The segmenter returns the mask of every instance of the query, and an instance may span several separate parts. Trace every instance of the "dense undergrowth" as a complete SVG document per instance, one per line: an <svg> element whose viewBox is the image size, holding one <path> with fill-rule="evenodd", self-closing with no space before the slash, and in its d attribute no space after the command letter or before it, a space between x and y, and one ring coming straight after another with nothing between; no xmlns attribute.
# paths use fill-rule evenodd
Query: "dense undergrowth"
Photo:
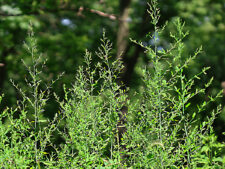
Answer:
<svg viewBox="0 0 225 169"><path fill-rule="evenodd" d="M220 154L224 144L217 142L213 130L212 124L220 110L220 106L208 116L204 122L198 121L198 114L207 110L207 105L221 95L213 97L208 96L208 101L204 101L195 107L191 103L191 99L200 94L204 94L211 83L212 79L202 88L194 88L195 81L199 80L209 68L206 68L188 80L184 73L202 49L197 49L192 56L184 59L182 53L185 47L182 40L189 34L183 30L184 23L179 19L174 22L177 32L170 34L172 41L169 49L158 50L156 40L162 34L164 27L160 29L157 25L159 18L159 11L156 0L150 6L149 11L155 30L147 36L155 42L153 46L146 46L142 42L132 41L144 48L150 64L142 69L142 90L138 93L138 97L133 96L135 101L130 101L129 89L122 86L118 79L123 71L123 65L121 60L113 60L111 54L112 45L103 32L100 47L95 54L85 51L85 66L81 66L76 74L72 88L64 87L65 97L61 100L55 93L55 98L60 106L60 110L51 121L43 116L50 94L50 90L55 81L45 85L42 80L42 68L45 64L45 59L38 52L36 41L31 30L27 39L25 46L32 59L32 64L28 65L24 60L23 63L28 71L26 90L23 90L13 82L12 83L18 90L23 98L18 101L17 108L6 108L0 115L0 167L5 168L104 168L220 168L225 168L225 158ZM63 141L60 145L55 144L55 135L60 136ZM92 57L98 57L99 63L93 64Z"/></svg>

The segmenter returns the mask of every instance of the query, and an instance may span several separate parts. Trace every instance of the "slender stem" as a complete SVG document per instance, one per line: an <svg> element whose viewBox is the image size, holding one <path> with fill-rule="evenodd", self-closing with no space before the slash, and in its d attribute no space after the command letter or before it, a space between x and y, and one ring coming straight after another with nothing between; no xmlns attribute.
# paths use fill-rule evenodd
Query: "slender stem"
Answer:
<svg viewBox="0 0 225 169"><path fill-rule="evenodd" d="M184 101L185 103L184 98L185 93L184 90L185 90L184 83L182 77L183 79L182 71L180 77L181 82L182 94L182 116L185 116L184 112L185 114L185 110L184 103L185 105ZM188 134L186 121L185 119L184 126L185 133L187 140L189 135ZM191 162L190 153L188 148L187 154L188 158L188 164L187 165L189 166Z"/></svg>
<svg viewBox="0 0 225 169"><path fill-rule="evenodd" d="M159 137L161 144L162 142L162 116L161 99L161 69L159 63L159 59L157 55L157 49L158 31L157 25L158 21L158 17L159 17L157 13L157 5L156 1L153 1L153 11L154 29L154 56L155 54L153 61L155 65L154 65L156 73L156 77L157 81L159 84L160 88L157 87L157 92L158 100L157 100L159 104L158 110L159 112L158 116L159 120L159 129L160 129L159 133ZM163 165L164 167L162 156L160 156L160 159L161 167L164 168ZM161 152L160 153L161 155Z"/></svg>

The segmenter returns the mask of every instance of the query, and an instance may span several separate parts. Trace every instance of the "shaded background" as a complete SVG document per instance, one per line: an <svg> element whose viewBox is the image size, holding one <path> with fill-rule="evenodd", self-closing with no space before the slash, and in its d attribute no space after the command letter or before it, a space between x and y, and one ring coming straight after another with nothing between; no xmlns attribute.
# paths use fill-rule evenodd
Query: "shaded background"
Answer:
<svg viewBox="0 0 225 169"><path fill-rule="evenodd" d="M75 73L79 65L83 65L83 58L85 49L92 51L96 50L100 43L100 39L104 28L107 36L113 43L114 50L112 55L116 58L121 57L125 65L125 70L122 78L125 84L131 88L131 91L138 91L140 87L140 67L148 64L148 60L140 47L130 42L129 38L141 40L147 45L154 45L152 40L146 37L147 32L154 33L150 22L150 18L147 12L148 7L147 0L50 0L0 0L0 94L5 93L5 98L1 108L2 110L7 106L12 107L16 105L16 100L21 98L19 94L8 79L13 79L17 83L26 91L25 78L27 75L26 70L20 61L23 59L28 62L30 57L25 51L23 47L23 42L25 41L30 21L32 22L39 47L44 57L48 59L47 65L43 71L44 73L43 78L46 83L52 79L55 79L60 73L65 72L61 80L56 83L51 91L56 93L63 99L62 83L69 87L73 81ZM158 40L159 50L168 47L170 42L169 33L175 31L172 23L178 16L186 22L185 29L191 33L184 41L186 46L183 57L187 57L194 53L195 49L202 45L203 51L186 73L189 78L199 72L203 67L210 66L211 68L208 74L196 84L196 87L202 87L213 75L215 79L211 88L208 89L206 94L198 97L193 100L193 106L207 99L207 95L214 95L224 87L225 75L225 9L225 4L224 0L166 0L168 1L159 0L159 7L161 11L160 25L163 25L167 20L168 22L165 32ZM225 111L224 108L215 123L214 127L220 142L225 140L221 133L225 131ZM57 110L57 104L52 97L45 113L46 117L52 117ZM206 111L201 114L201 121L205 118L216 105L225 103L225 97L222 97L208 107Z"/></svg>

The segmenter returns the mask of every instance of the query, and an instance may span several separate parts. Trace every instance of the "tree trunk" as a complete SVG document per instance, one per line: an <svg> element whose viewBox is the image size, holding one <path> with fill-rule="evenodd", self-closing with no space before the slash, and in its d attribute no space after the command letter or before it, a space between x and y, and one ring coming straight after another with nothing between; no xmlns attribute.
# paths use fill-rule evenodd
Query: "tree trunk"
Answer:
<svg viewBox="0 0 225 169"><path fill-rule="evenodd" d="M123 57L122 51L123 53L126 50L128 42L129 30L129 26L128 22L129 16L129 9L131 2L131 0L120 0L120 10L119 23L117 37L117 58L122 57Z"/></svg>

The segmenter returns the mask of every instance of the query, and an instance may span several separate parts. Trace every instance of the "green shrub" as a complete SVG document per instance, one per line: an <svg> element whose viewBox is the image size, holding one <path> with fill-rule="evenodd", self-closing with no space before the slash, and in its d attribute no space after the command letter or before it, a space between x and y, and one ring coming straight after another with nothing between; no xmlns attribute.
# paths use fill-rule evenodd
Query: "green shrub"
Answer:
<svg viewBox="0 0 225 169"><path fill-rule="evenodd" d="M92 61L92 53L85 51L85 66L81 66L77 72L72 88L64 87L65 97L61 99L54 95L60 106L60 110L52 120L44 118L45 108L50 95L50 89L55 81L43 88L41 75L45 61L38 51L32 31L30 32L25 46L32 58L32 66L23 62L28 71L29 76L27 80L28 89L22 91L13 81L13 84L21 94L22 98L18 103L17 108L7 108L0 114L0 165L5 168L102 168L223 168L225 161L221 154L221 149L225 146L217 141L213 131L212 124L220 110L220 105L203 123L198 120L198 113L207 110L207 105L215 100L221 93L214 97L208 97L208 102L204 101L196 107L191 106L191 99L200 94L204 94L212 79L202 89L194 88L195 81L199 80L209 68L204 68L200 73L187 80L184 72L202 49L200 48L190 57L184 58L182 54L185 47L182 41L189 33L183 31L184 24L179 18L174 22L178 32L170 35L173 40L169 49L157 50L157 40L163 32L164 27L160 28L157 25L160 17L157 2L153 1L150 7L149 11L154 27L154 32L149 34L149 38L154 40L154 46L146 46L142 42L132 41L145 49L145 53L149 58L149 65L142 69L142 90L138 93L139 97L129 96L129 89L119 83L120 76L123 71L123 66L121 60L111 60L111 49L112 45L103 32L100 47L94 56L99 58L97 64ZM63 142L58 146L54 141L56 133L63 138ZM134 101L130 101L130 97L135 97Z"/></svg>

